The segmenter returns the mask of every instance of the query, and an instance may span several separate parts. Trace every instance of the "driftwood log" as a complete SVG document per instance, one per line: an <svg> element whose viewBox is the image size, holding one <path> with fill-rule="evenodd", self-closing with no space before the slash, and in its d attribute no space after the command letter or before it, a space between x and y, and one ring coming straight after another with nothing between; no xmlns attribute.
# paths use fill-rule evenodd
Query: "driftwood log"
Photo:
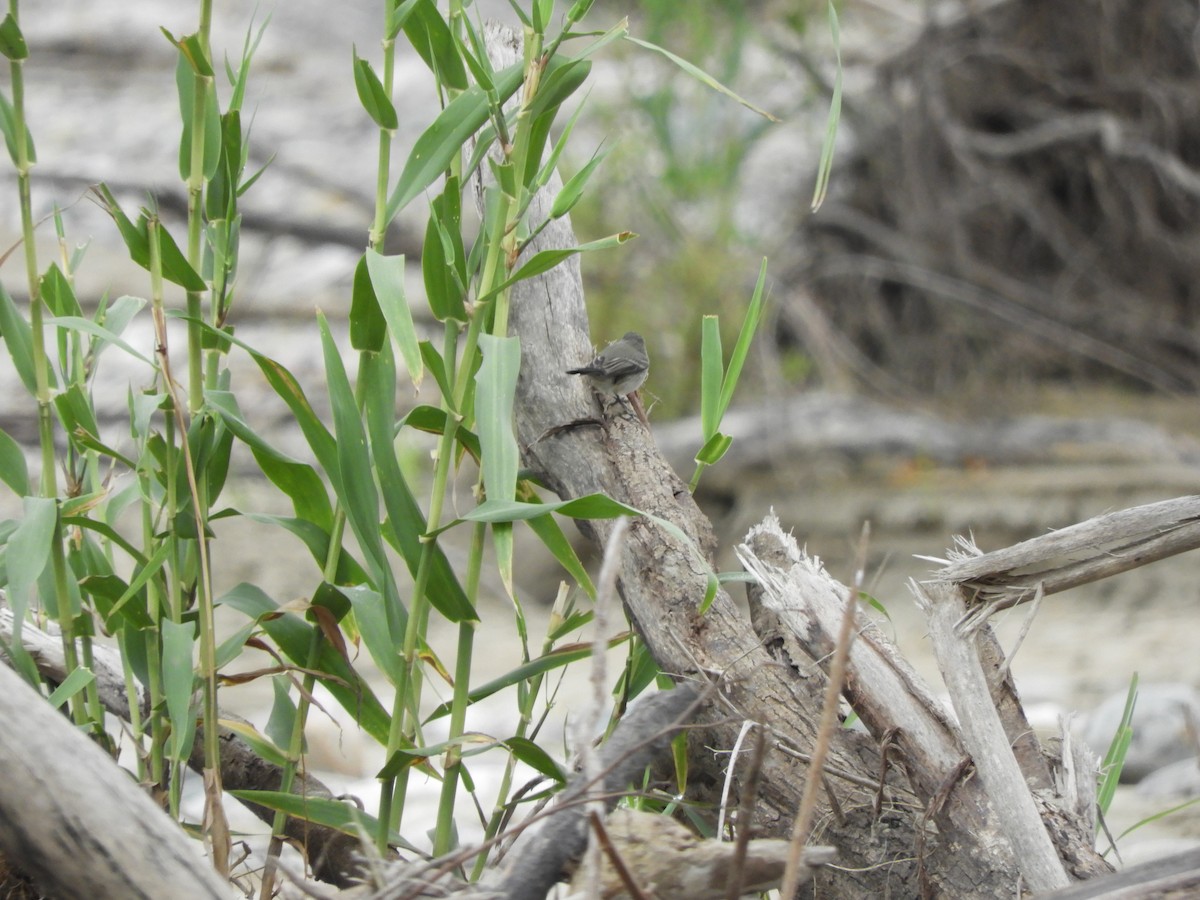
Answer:
<svg viewBox="0 0 1200 900"><path fill-rule="evenodd" d="M10 668L0 665L0 758L0 851L35 879L41 889L58 898L83 897L111 900L174 898L181 900L227 900L233 895L194 843L113 760Z"/></svg>
<svg viewBox="0 0 1200 900"><path fill-rule="evenodd" d="M285 836L306 855L315 877L339 886L348 886L358 874L360 843L358 838L318 824L291 818L285 824ZM282 769L258 756L244 739L230 728L222 727L220 744L222 784L226 790L279 790L282 783ZM119 658L110 647L98 645L93 648L93 666L99 699L106 712L129 723L128 699ZM39 674L50 684L60 684L67 676L61 639L25 622L20 635L21 644L37 666ZM291 791L299 796L329 799L334 797L332 791L318 779L304 772L296 772ZM0 663L6 660L2 647L13 640L12 612L4 606L4 593L0 591ZM188 765L199 774L203 768L203 726L198 724L198 732ZM276 812L259 804L246 803L247 808L265 823L272 824ZM223 712L224 718L237 718ZM0 754L0 764L7 758Z"/></svg>

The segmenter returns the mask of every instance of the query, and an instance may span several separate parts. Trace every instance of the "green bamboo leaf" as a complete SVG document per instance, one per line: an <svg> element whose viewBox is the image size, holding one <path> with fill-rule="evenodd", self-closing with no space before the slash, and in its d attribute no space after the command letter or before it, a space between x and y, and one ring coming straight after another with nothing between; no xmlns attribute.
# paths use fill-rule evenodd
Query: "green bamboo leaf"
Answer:
<svg viewBox="0 0 1200 900"><path fill-rule="evenodd" d="M505 740L504 744L518 760L540 773L555 780L561 785L566 785L566 774L563 769L554 759L551 755L527 738L515 736Z"/></svg>
<svg viewBox="0 0 1200 900"><path fill-rule="evenodd" d="M106 210L113 218L134 262L149 271L150 255L146 212L140 213L137 223L132 222L121 209L108 187L101 183L94 192L102 202ZM190 291L204 291L207 287L206 282L196 273L182 253L168 230L160 224L158 229L162 262L162 273L164 278Z"/></svg>
<svg viewBox="0 0 1200 900"><path fill-rule="evenodd" d="M406 769L420 768L430 774L435 774L429 760L444 753L452 747L469 747L463 753L463 758L481 753L499 746L501 742L488 734L477 732L465 732L453 738L433 744L417 746L410 742L396 750L375 775L376 779L394 778Z"/></svg>
<svg viewBox="0 0 1200 900"><path fill-rule="evenodd" d="M75 668L59 686L49 696L48 701L55 709L59 708L70 699L95 681L95 675L89 670L81 666Z"/></svg>
<svg viewBox="0 0 1200 900"><path fill-rule="evenodd" d="M211 79L215 74L209 61L198 33L187 35L177 38L165 27L160 27L160 30L170 43L179 50L181 60L186 63L189 71L197 75Z"/></svg>
<svg viewBox="0 0 1200 900"><path fill-rule="evenodd" d="M477 85L469 88L452 100L417 140L387 204L386 217L388 222L445 171L467 141L488 119L490 112L490 101L484 90ZM517 90L523 78L521 67L517 65L498 73L495 81L498 100L502 104Z"/></svg>
<svg viewBox="0 0 1200 900"><path fill-rule="evenodd" d="M137 564L145 564L146 559L137 548L107 523L82 516L63 517L63 527L83 529L93 531L112 543L119 548ZM110 513L112 509L110 504Z"/></svg>
<svg viewBox="0 0 1200 900"><path fill-rule="evenodd" d="M526 519L529 527L541 540L555 558L593 600L595 596L595 588L585 568L578 558L573 547L552 515Z"/></svg>
<svg viewBox="0 0 1200 900"><path fill-rule="evenodd" d="M485 52L478 55L470 50L456 36L454 37L457 53L465 63L471 75L484 91L490 92L495 90L493 78L494 72ZM464 17L463 22L472 40L472 45L477 46L475 30L468 17Z"/></svg>
<svg viewBox="0 0 1200 900"><path fill-rule="evenodd" d="M137 567L135 576L108 610L100 609L106 620L106 625L116 625L112 620L115 615L120 612L129 600L136 596L143 602L137 607L125 615L136 628L146 627L151 624L145 612L144 586L162 569L171 553L172 548L169 541L161 541L145 564Z"/></svg>
<svg viewBox="0 0 1200 900"><path fill-rule="evenodd" d="M591 61L579 58L556 57L542 80L529 111L531 123L525 155L525 171L521 173L523 185L537 184L547 170L543 163L545 148L562 104L585 82L590 72Z"/></svg>
<svg viewBox="0 0 1200 900"><path fill-rule="evenodd" d="M767 262L765 257L761 263L757 281L721 386L721 393L717 411L717 426L730 405L752 342L757 332L761 319L764 306Z"/></svg>
<svg viewBox="0 0 1200 900"><path fill-rule="evenodd" d="M408 426L431 434L440 435L445 431L447 416L446 410L426 405L422 405L413 408L399 423L401 427ZM459 445L477 462L483 458L478 436L460 424L455 428L455 438Z"/></svg>
<svg viewBox="0 0 1200 900"><path fill-rule="evenodd" d="M488 499L461 518L470 521L480 521L489 523L526 520L556 512L575 518L588 519L600 519L615 518L622 515L643 515L639 510L614 500L603 494L595 493L571 500L548 503L527 503Z"/></svg>
<svg viewBox="0 0 1200 900"><path fill-rule="evenodd" d="M48 562L54 538L58 514L57 504L53 499L27 496L22 500L23 516L20 523L8 538L5 559L8 583L7 588L9 601L17 619L22 619L32 598L32 591Z"/></svg>
<svg viewBox="0 0 1200 900"><path fill-rule="evenodd" d="M94 438L100 431L100 427L97 423L95 410L91 408L91 399L81 384L72 384L64 391L54 397L54 408L58 414L67 433L73 439L88 437Z"/></svg>
<svg viewBox="0 0 1200 900"><path fill-rule="evenodd" d="M224 638L218 645L216 649L216 667L219 672L234 661L244 652L246 642L258 629L257 623L249 622Z"/></svg>
<svg viewBox="0 0 1200 900"><path fill-rule="evenodd" d="M10 156L15 166L19 163L17 128L17 120L15 111L6 96L0 91L0 129L3 133ZM27 126L23 128L25 142L26 158L30 164L36 162L36 153L31 133Z"/></svg>
<svg viewBox="0 0 1200 900"><path fill-rule="evenodd" d="M220 417L226 428L250 448L260 471L291 500L296 514L300 518L313 522L327 533L332 524L332 509L323 481L313 468L282 453L270 445L245 422L234 394L226 391L205 391L205 399L212 411Z"/></svg>
<svg viewBox="0 0 1200 900"><path fill-rule="evenodd" d="M553 14L554 0L534 0L531 12L531 18L534 31L540 35L544 35Z"/></svg>
<svg viewBox="0 0 1200 900"><path fill-rule="evenodd" d="M243 105L244 96L249 77L251 62L257 51L273 15L269 12L256 32L251 37L252 20L247 29L243 44L242 56L237 73L233 74L227 61L227 73L233 88L228 107L232 111L240 111Z"/></svg>
<svg viewBox="0 0 1200 900"><path fill-rule="evenodd" d="M699 614L703 616L707 612L715 598L720 585L719 580L714 572L710 569L707 574L705 592L701 601L698 607Z"/></svg>
<svg viewBox="0 0 1200 900"><path fill-rule="evenodd" d="M732 443L732 437L725 435L718 431L708 440L695 457L695 461L706 466L713 465L723 457Z"/></svg>
<svg viewBox="0 0 1200 900"><path fill-rule="evenodd" d="M249 353L274 391L288 406L319 463L335 486L335 492L340 492L340 480L336 442L314 411L298 381L287 368L233 335L223 334L202 319L195 319L175 311L168 311L168 317L197 324L201 329L221 336Z"/></svg>
<svg viewBox="0 0 1200 900"><path fill-rule="evenodd" d="M556 249L541 251L528 260L517 272L499 286L480 298L479 302L485 302L517 282L534 277L552 269L564 260L576 254L614 248L638 236L635 232L622 232L594 241L568 248Z"/></svg>
<svg viewBox="0 0 1200 900"><path fill-rule="evenodd" d="M712 89L727 96L749 109L772 122L781 122L777 117L751 103L740 96L695 65L663 48L652 43L624 34L625 39L637 45L662 55L686 73Z"/></svg>
<svg viewBox="0 0 1200 900"><path fill-rule="evenodd" d="M372 659L393 686L399 684L403 678L404 668L399 650L403 645L403 633L395 633L390 623L384 599L380 593L365 586L342 588L343 593L351 603L359 629Z"/></svg>
<svg viewBox="0 0 1200 900"><path fill-rule="evenodd" d="M176 68L176 83L182 122L179 157L181 180L188 181L191 176L192 135L195 123L194 112L197 78L201 83L204 105L201 125L204 131L201 170L206 180L215 175L220 162L222 142L220 116L213 80L213 71L196 35L190 35L176 42L164 28L165 33L180 50Z"/></svg>
<svg viewBox="0 0 1200 900"><path fill-rule="evenodd" d="M382 585L387 577L388 565L379 528L379 499L373 477L365 434L352 389L339 352L324 315L319 313L318 320L326 372L326 379L334 421L337 467L339 474L338 495L356 537L365 555L377 585Z"/></svg>
<svg viewBox="0 0 1200 900"><path fill-rule="evenodd" d="M1101 780L1097 793L1097 806L1102 814L1107 813L1120 780L1120 776L1133 736L1132 722L1138 695L1138 676L1135 671L1131 679L1122 716L1100 766Z"/></svg>
<svg viewBox="0 0 1200 900"><path fill-rule="evenodd" d="M291 534L301 541L309 551L317 565L315 573L319 574L329 557L330 536L328 530L305 518L278 516L248 512L239 512L244 518L266 526L277 527ZM335 575L336 582L341 585L355 585L368 582L368 576L362 567L347 549L343 548L338 559L338 569Z"/></svg>
<svg viewBox="0 0 1200 900"><path fill-rule="evenodd" d="M229 719L219 719L219 724L222 729L227 729L236 734L245 741L259 758L266 762L281 768L285 766L287 762L285 753L273 742L261 733L248 722Z"/></svg>
<svg viewBox="0 0 1200 900"><path fill-rule="evenodd" d="M214 503L221 495L229 472L234 434L225 428L217 416L206 410L202 415L194 417L194 428L197 423L206 436L204 454L196 454L198 471L203 475L206 485L207 497L210 504Z"/></svg>
<svg viewBox="0 0 1200 900"><path fill-rule="evenodd" d="M1200 797L1194 797L1190 799L1158 811L1141 819L1125 829L1116 836L1117 844L1128 835L1145 826L1174 814L1195 805L1200 804Z"/></svg>
<svg viewBox="0 0 1200 900"><path fill-rule="evenodd" d="M595 0L578 0L572 6L568 12L567 18L570 23L574 23L578 22L584 18L590 10Z"/></svg>
<svg viewBox="0 0 1200 900"><path fill-rule="evenodd" d="M463 63L448 25L431 0L420 0L402 26L411 44L442 85L456 91L466 90L469 85Z"/></svg>
<svg viewBox="0 0 1200 900"><path fill-rule="evenodd" d="M2 429L0 429L0 481L7 485L18 496L24 496L30 493L30 485L24 452L16 441Z"/></svg>
<svg viewBox="0 0 1200 900"><path fill-rule="evenodd" d="M172 760L185 760L189 754L196 727L196 718L192 711L191 701L195 679L193 664L193 645L195 638L195 623L190 621L180 622L164 619L160 626L162 633L162 653L163 685L171 731L169 755Z"/></svg>
<svg viewBox="0 0 1200 900"><path fill-rule="evenodd" d="M478 422L484 480L488 498L509 502L514 498L519 460L519 450L513 428L513 409L521 359L520 341L518 337L500 337L484 334L478 338L483 360L476 374L476 418Z"/></svg>
<svg viewBox="0 0 1200 900"><path fill-rule="evenodd" d="M52 314L58 316L83 316L83 311L79 304L72 287L56 263L52 263L40 280L40 287L42 296Z"/></svg>
<svg viewBox="0 0 1200 900"><path fill-rule="evenodd" d="M378 126L389 131L394 131L398 126L398 117L394 106L381 81L368 60L359 57L355 48L353 54L353 72L356 89L361 102L371 118Z"/></svg>
<svg viewBox="0 0 1200 900"><path fill-rule="evenodd" d="M104 327L90 320L76 316L56 316L45 319L46 324L90 335L99 339L105 344L110 344L118 347L134 358L148 366L154 366L153 361L139 352L115 333Z"/></svg>
<svg viewBox="0 0 1200 900"><path fill-rule="evenodd" d="M36 396L37 390L33 354L32 330L29 324L18 311L14 302L0 282L0 334L3 338L13 364L22 383L31 396Z"/></svg>
<svg viewBox="0 0 1200 900"><path fill-rule="evenodd" d="M273 703L266 727L266 735L277 745L289 747L295 726L297 709L290 696L291 682L283 674L272 676Z"/></svg>
<svg viewBox="0 0 1200 900"><path fill-rule="evenodd" d="M424 550L425 518L398 464L393 443L396 376L390 348L379 354L365 354L358 374L365 387L367 425L372 453L386 510L388 531L411 574L416 577ZM431 549L432 556L427 595L437 610L450 621L476 620L477 616L442 549L436 545ZM393 629L401 629L399 618L389 608ZM392 604L399 610L399 598L392 598Z"/></svg>
<svg viewBox="0 0 1200 900"><path fill-rule="evenodd" d="M835 53L836 65L835 77L826 129L811 206L813 213L824 203L830 177L841 108L843 71L840 48L840 34L836 9L833 0L829 0L827 7L831 34Z"/></svg>
<svg viewBox="0 0 1200 900"><path fill-rule="evenodd" d="M475 138L473 151L463 169L463 178L471 178L487 156L495 141L497 133L494 122L490 122L478 132ZM478 267L468 264L468 271L478 271ZM475 247L482 245L484 241L476 240ZM485 192L485 204L486 197L493 192ZM486 229L480 229L482 233L487 234Z"/></svg>
<svg viewBox="0 0 1200 900"><path fill-rule="evenodd" d="M240 114L235 108L220 117L221 147L219 163L204 195L206 217L210 223L206 230L214 255L228 255L228 249L219 246L225 230L214 225L222 220L233 219L236 215L237 190L244 167L245 157ZM219 271L224 264L220 259L213 259L214 270Z"/></svg>
<svg viewBox="0 0 1200 900"><path fill-rule="evenodd" d="M361 811L352 803L331 799L291 794L274 791L244 790L231 790L230 794L240 800L285 813L299 820L312 822L357 837L378 834L379 825L376 818ZM413 853L421 853L397 833L390 831L388 839L389 844Z"/></svg>
<svg viewBox="0 0 1200 900"><path fill-rule="evenodd" d="M419 389L424 377L423 361L410 308L408 304L404 287L405 259L404 255L394 256L384 256L369 248L365 255L368 272L383 315L393 340L399 349L415 389Z"/></svg>
<svg viewBox="0 0 1200 900"><path fill-rule="evenodd" d="M706 315L702 319L701 376L701 415L702 435L706 441L710 440L719 427L721 418L719 407L724 366L718 316Z"/></svg>
<svg viewBox="0 0 1200 900"><path fill-rule="evenodd" d="M325 641L315 668L326 675L320 682L372 738L381 744L387 743L391 719L370 687L334 649ZM220 597L218 603L239 611L260 623L268 635L290 660L297 665L307 666L313 627L296 615L280 614L276 603L258 587L243 582Z"/></svg>
<svg viewBox="0 0 1200 900"><path fill-rule="evenodd" d="M535 121L548 114L554 115L562 104L586 81L591 69L591 61L580 57L570 57L561 54L550 61L542 78L537 92L530 105L529 114Z"/></svg>
<svg viewBox="0 0 1200 900"><path fill-rule="evenodd" d="M94 321L109 334L120 337L132 321L148 303L145 299L123 294L111 303L98 309ZM92 335L99 339L92 346L93 357L97 358L112 342L98 335Z"/></svg>
<svg viewBox="0 0 1200 900"><path fill-rule="evenodd" d="M555 198L549 215L553 219L557 219L567 214L580 200L587 183L593 173L603 160L607 154L596 152L588 163L566 182Z"/></svg>
<svg viewBox="0 0 1200 900"><path fill-rule="evenodd" d="M351 345L355 350L377 352L387 339L387 324L382 312L367 266L365 255L359 259L354 272L350 313L350 337Z"/></svg>
<svg viewBox="0 0 1200 900"><path fill-rule="evenodd" d="M559 159L569 140L586 104L586 98L579 103L563 128L551 151L546 157L540 168L536 181L536 187L540 189L548 183L552 172L556 169Z"/></svg>
<svg viewBox="0 0 1200 900"><path fill-rule="evenodd" d="M26 42L17 22L10 11L0 23L0 53L9 59L15 61L26 59L28 55L28 48Z"/></svg>
<svg viewBox="0 0 1200 900"><path fill-rule="evenodd" d="M526 681L534 677L589 657L591 653L591 643L576 643L557 648L518 667L499 677L472 690L468 697L468 703L475 703L504 689ZM442 703L424 721L429 722L448 714L450 710L450 703ZM611 649L629 640L630 634L626 632L609 640L606 646Z"/></svg>
<svg viewBox="0 0 1200 900"><path fill-rule="evenodd" d="M390 12L387 27L387 35L389 40L394 40L405 23L415 10L419 3L425 2L425 0L405 0Z"/></svg>
<svg viewBox="0 0 1200 900"><path fill-rule="evenodd" d="M465 323L468 318L463 301L466 281L466 257L462 241L461 190L459 178L453 177L447 179L445 190L431 204L430 216L426 231L421 260L427 298L432 312L440 322L450 318Z"/></svg>
<svg viewBox="0 0 1200 900"><path fill-rule="evenodd" d="M444 363L439 353L430 341L425 340L419 343L421 356L426 370L432 374L443 398L451 398L453 394L448 381Z"/></svg>

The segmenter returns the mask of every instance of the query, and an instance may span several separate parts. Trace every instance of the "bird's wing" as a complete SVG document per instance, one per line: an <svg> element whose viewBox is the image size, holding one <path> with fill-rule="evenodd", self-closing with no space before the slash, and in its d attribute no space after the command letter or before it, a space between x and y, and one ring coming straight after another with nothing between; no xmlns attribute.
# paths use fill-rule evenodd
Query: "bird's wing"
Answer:
<svg viewBox="0 0 1200 900"><path fill-rule="evenodd" d="M624 357L617 358L597 358L592 364L592 368L609 376L617 377L636 374L644 370L646 366L645 361Z"/></svg>

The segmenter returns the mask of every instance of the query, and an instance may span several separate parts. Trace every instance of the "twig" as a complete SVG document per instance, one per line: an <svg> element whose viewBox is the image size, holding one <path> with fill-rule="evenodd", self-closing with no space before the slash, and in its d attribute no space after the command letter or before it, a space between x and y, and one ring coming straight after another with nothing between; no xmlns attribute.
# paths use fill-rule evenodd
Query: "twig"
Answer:
<svg viewBox="0 0 1200 900"><path fill-rule="evenodd" d="M754 722L754 745L749 772L742 786L738 810L736 838L733 857L730 862L726 885L726 900L737 900L741 895L744 882L744 868L751 835L751 825L756 803L762 763L766 746L766 727Z"/></svg>
<svg viewBox="0 0 1200 900"><path fill-rule="evenodd" d="M1044 599L1044 592L1040 583L1036 590L1031 609L1025 617L1012 648L1006 656L999 673L999 680L1003 681L1009 677L1012 662L1028 634ZM972 634L978 624L970 630Z"/></svg>
<svg viewBox="0 0 1200 900"><path fill-rule="evenodd" d="M626 890L634 900L650 900L640 887L609 837L601 816L593 809L589 814L589 823L597 844L603 851ZM596 867L595 882L588 887L588 897L601 897L599 889L598 865Z"/></svg>

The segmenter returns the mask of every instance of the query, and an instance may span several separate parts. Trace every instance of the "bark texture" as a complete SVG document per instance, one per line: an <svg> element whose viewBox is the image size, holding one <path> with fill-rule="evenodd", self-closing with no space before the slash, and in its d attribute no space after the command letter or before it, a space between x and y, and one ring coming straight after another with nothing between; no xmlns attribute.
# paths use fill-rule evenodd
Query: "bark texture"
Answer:
<svg viewBox="0 0 1200 900"><path fill-rule="evenodd" d="M194 843L101 748L84 736L11 669L0 665L0 768L0 850L29 873L47 894L58 897L87 897L93 900L215 900L231 897L231 887L221 881Z"/></svg>

